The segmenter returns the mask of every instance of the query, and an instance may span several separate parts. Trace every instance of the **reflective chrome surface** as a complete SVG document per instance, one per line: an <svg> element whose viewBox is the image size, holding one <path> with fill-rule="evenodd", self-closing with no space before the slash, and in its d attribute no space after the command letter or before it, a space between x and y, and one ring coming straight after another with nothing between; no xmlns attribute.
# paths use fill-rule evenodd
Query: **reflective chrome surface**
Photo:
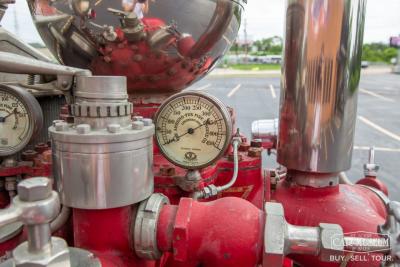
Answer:
<svg viewBox="0 0 400 267"><path fill-rule="evenodd" d="M304 171L328 173L339 172L350 168L353 145L357 106L357 93L360 76L364 23L366 0L291 0L287 2L286 15L286 35L283 70L278 151L278 162L290 169Z"/></svg>
<svg viewBox="0 0 400 267"><path fill-rule="evenodd" d="M242 8L242 0L149 0L149 12L144 14L143 18L134 12L133 5L136 1L111 0L107 1L87 0L27 0L34 22L42 38L55 57L62 63L71 66L91 69L95 75L128 76L128 92L141 91L179 91L203 76L214 66L232 44L237 34L240 25Z"/></svg>
<svg viewBox="0 0 400 267"><path fill-rule="evenodd" d="M55 121L53 126L49 130L52 141L54 177L64 205L75 208L86 209L104 209L125 206L137 203L149 197L153 191L153 175L152 171L153 159L153 145L154 125L146 120L141 129L133 128L130 116L132 109L132 104L127 101L126 84L126 77L110 77L94 76L92 77L78 77L75 90L75 102L71 107L71 112L74 117L74 125L61 121Z"/></svg>

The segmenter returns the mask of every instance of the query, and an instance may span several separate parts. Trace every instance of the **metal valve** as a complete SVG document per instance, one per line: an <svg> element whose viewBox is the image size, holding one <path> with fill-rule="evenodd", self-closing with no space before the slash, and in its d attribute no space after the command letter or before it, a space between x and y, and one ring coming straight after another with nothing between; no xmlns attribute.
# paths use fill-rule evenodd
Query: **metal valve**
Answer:
<svg viewBox="0 0 400 267"><path fill-rule="evenodd" d="M50 223L58 214L60 210L60 201L57 193L52 190L51 182L48 178L42 177L37 177L24 180L18 184L18 195L13 199L9 208L0 211L0 227L16 222L21 222L27 227L27 241L21 244L12 251L12 261L15 266L39 266L43 267L54 266L67 267L71 266L68 246L62 238L51 237Z"/></svg>
<svg viewBox="0 0 400 267"><path fill-rule="evenodd" d="M380 167L378 166L380 165L375 164L375 151L374 147L370 147L369 152L369 159L368 163L364 164L364 175L367 177L376 177Z"/></svg>
<svg viewBox="0 0 400 267"><path fill-rule="evenodd" d="M391 261L386 262L385 266L396 267L400 267L400 202L392 201L387 204L388 216L386 221L384 225L380 226L380 232L385 235L389 236L390 242L390 257Z"/></svg>

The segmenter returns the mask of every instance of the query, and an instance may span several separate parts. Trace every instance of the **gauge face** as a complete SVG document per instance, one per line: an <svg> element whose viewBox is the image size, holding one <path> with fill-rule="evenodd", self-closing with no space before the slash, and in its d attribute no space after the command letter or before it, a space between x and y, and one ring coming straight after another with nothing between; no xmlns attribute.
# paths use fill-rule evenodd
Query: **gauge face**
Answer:
<svg viewBox="0 0 400 267"><path fill-rule="evenodd" d="M210 165L223 155L230 142L232 134L232 123L231 118L227 109L219 100L214 97L204 93L189 91L177 94L166 100L160 108L156 116L156 139L161 151L168 160L181 167L188 169L196 169L203 168Z"/></svg>
<svg viewBox="0 0 400 267"><path fill-rule="evenodd" d="M37 119L34 115L38 114L37 110L40 107L35 98L21 88L5 87L1 86L0 89L0 156L12 155L22 149L30 140L35 130L40 123L40 115Z"/></svg>

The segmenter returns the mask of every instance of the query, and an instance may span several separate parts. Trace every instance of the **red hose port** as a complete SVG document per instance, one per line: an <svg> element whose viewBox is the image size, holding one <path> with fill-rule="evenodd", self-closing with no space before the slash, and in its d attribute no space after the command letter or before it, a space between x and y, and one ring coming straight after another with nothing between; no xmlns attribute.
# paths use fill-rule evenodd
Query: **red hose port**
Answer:
<svg viewBox="0 0 400 267"><path fill-rule="evenodd" d="M379 225L384 224L386 216L386 209L382 201L373 191L361 186L341 185L324 188L315 188L295 185L283 180L272 194L272 199L283 204L285 212L285 217L288 223L300 226L310 226L314 227L321 223L339 224L343 229L344 233L364 232L371 233L376 233ZM372 254L356 255L350 259L346 266L350 267L375 267L380 266L379 258ZM300 255L289 255L289 257L302 266L312 266L327 267L340 266L340 262L321 262L316 256Z"/></svg>
<svg viewBox="0 0 400 267"><path fill-rule="evenodd" d="M217 266L229 267L234 266L239 267L253 267L260 263L262 258L263 237L263 233L265 217L264 213L249 202L239 198L227 197L206 203L198 202L188 198L182 198L178 206L166 205L161 212L157 229L157 240L159 249L164 252L173 252L173 258L166 264L169 266L186 266L219 267Z"/></svg>

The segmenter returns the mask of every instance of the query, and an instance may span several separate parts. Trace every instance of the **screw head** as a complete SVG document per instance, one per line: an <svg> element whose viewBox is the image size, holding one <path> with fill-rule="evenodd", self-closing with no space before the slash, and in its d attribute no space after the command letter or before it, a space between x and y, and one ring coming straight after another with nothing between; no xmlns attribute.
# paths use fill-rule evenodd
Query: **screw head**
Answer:
<svg viewBox="0 0 400 267"><path fill-rule="evenodd" d="M52 190L52 185L51 180L45 177L35 177L33 178L29 178L24 180L19 183L17 187L18 193L20 200L25 201L36 201L43 200L51 196Z"/></svg>
<svg viewBox="0 0 400 267"><path fill-rule="evenodd" d="M81 125L77 125L76 129L79 134L88 134L90 131L91 130L91 126L88 124L79 124Z"/></svg>
<svg viewBox="0 0 400 267"><path fill-rule="evenodd" d="M135 130L142 130L144 127L144 123L141 121L134 121L132 124L132 129Z"/></svg>
<svg viewBox="0 0 400 267"><path fill-rule="evenodd" d="M121 129L121 128L120 124L111 124L107 126L107 131L110 133L116 133L120 131Z"/></svg>

